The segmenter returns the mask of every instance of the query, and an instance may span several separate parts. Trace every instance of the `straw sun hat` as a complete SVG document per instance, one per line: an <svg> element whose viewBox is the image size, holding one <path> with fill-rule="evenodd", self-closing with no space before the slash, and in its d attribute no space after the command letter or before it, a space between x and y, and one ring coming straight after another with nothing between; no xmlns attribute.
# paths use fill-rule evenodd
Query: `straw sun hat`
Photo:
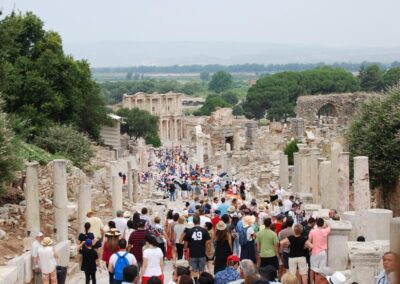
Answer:
<svg viewBox="0 0 400 284"><path fill-rule="evenodd" d="M53 244L53 240L49 237L45 237L42 241L41 244L44 246L51 246Z"/></svg>
<svg viewBox="0 0 400 284"><path fill-rule="evenodd" d="M227 226L226 225L223 221L219 221L216 226L216 229L221 231L226 230Z"/></svg>
<svg viewBox="0 0 400 284"><path fill-rule="evenodd" d="M243 225L244 227L248 227L254 224L256 219L255 216L249 215L245 216L243 218Z"/></svg>

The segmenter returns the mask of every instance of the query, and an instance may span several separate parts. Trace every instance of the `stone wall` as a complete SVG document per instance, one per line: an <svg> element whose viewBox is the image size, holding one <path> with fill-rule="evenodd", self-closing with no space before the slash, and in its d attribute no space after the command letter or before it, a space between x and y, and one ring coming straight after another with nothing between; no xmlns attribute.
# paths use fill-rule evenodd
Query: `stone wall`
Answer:
<svg viewBox="0 0 400 284"><path fill-rule="evenodd" d="M362 93L344 93L342 94L314 95L310 96L300 96L297 100L295 110L296 116L305 119L307 123L314 124L318 121L318 113L321 108L327 105L331 106L333 110L333 115L337 117L339 124L343 124L347 123L348 119L352 116L359 105L364 101L373 96L378 96L378 94Z"/></svg>

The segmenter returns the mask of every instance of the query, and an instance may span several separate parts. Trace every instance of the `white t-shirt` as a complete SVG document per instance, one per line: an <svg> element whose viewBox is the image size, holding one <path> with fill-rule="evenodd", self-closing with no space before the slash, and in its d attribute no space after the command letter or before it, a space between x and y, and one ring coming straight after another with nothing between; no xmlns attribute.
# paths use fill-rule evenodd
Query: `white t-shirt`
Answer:
<svg viewBox="0 0 400 284"><path fill-rule="evenodd" d="M121 234L123 238L124 234L125 236L125 231L127 228L127 220L125 218L121 217L117 217L112 220L115 222L116 228Z"/></svg>
<svg viewBox="0 0 400 284"><path fill-rule="evenodd" d="M213 202L211 206L212 206L212 209L215 213L215 210L218 210L219 204L220 203L215 203Z"/></svg>
<svg viewBox="0 0 400 284"><path fill-rule="evenodd" d="M86 222L89 222L91 225L89 232L92 232L94 235L95 239L100 239L101 237L101 230L104 226L100 218L96 217L89 217L91 218L87 218Z"/></svg>
<svg viewBox="0 0 400 284"><path fill-rule="evenodd" d="M109 263L113 266L111 267L115 268L115 265L118 258L117 254L120 254L118 255L122 256L127 252L125 251L120 251L118 252L113 254L110 258ZM129 263L129 265L137 265L137 261L134 255L130 253L127 253L125 257L126 257Z"/></svg>
<svg viewBox="0 0 400 284"><path fill-rule="evenodd" d="M290 199L287 199L283 201L283 212L285 212L289 211L292 207L293 203Z"/></svg>
<svg viewBox="0 0 400 284"><path fill-rule="evenodd" d="M32 244L32 248L31 253L33 258L38 258L38 250L38 249L42 247L41 243L37 240L35 239ZM38 259L38 264L40 268L40 260ZM35 268L34 266L33 268Z"/></svg>
<svg viewBox="0 0 400 284"><path fill-rule="evenodd" d="M56 262L53 251L53 247L49 246L45 246L47 247L42 247L38 248L38 254L40 261L40 268L43 274L48 274L52 272L55 271L57 263Z"/></svg>
<svg viewBox="0 0 400 284"><path fill-rule="evenodd" d="M179 240L186 227L186 225L184 224L175 224L174 228L174 232L176 237L175 239L175 243L179 243Z"/></svg>
<svg viewBox="0 0 400 284"><path fill-rule="evenodd" d="M207 225L204 225L208 222L211 222L211 219L205 216L201 215L200 218L200 225L201 227L205 227Z"/></svg>
<svg viewBox="0 0 400 284"><path fill-rule="evenodd" d="M162 275L162 271L161 269L160 262L163 258L163 254L160 248L156 247L152 247L154 248L148 248L143 251L143 256L147 261L147 267L145 271L144 272L143 276L147 277L154 276L158 276Z"/></svg>

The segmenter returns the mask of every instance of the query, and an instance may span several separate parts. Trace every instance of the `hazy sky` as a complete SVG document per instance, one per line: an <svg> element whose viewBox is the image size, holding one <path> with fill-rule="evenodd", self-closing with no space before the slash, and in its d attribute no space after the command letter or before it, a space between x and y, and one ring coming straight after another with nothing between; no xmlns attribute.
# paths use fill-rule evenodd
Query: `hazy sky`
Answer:
<svg viewBox="0 0 400 284"><path fill-rule="evenodd" d="M3 14L8 14L15 5L17 10L34 12L45 22L46 28L52 29L60 33L65 42L80 42L78 43L105 41L199 41L262 42L266 43L315 46L344 47L352 46L361 47L383 46L388 47L400 46L400 0L394 0L139 0L32 0L1 0L0 5L3 9Z"/></svg>

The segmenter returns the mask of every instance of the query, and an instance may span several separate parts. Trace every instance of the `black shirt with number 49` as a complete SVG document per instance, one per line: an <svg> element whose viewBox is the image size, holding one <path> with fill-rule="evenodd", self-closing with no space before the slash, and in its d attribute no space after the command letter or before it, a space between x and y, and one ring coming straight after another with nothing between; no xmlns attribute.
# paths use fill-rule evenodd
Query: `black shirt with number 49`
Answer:
<svg viewBox="0 0 400 284"><path fill-rule="evenodd" d="M210 241L210 236L207 230L206 229L199 226L197 226L187 230L185 234L185 240L186 242L187 240L191 259L192 258L196 258L205 257L206 255L206 243L209 239Z"/></svg>

